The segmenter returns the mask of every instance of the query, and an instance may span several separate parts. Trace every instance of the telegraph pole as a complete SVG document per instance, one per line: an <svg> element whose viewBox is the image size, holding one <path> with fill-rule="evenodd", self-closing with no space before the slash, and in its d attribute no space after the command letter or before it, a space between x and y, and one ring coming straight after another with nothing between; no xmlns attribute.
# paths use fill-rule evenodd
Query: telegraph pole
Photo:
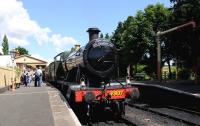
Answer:
<svg viewBox="0 0 200 126"><path fill-rule="evenodd" d="M157 51L157 79L160 81L162 81L162 77L161 64L161 49L160 40L160 36L161 36L163 35L177 30L191 25L194 29L196 27L196 23L194 21L190 21L190 22L184 24L173 28L169 29L165 31L161 31L163 32L159 31L157 32L156 35Z"/></svg>

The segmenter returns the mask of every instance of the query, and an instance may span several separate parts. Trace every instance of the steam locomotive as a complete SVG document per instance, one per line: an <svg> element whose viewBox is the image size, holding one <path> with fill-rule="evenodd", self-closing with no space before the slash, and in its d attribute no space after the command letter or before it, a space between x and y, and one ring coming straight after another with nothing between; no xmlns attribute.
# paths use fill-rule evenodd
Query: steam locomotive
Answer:
<svg viewBox="0 0 200 126"><path fill-rule="evenodd" d="M76 45L74 50L70 53L63 52L54 57L54 61L47 67L46 72L46 79L57 87L64 92L65 92L67 100L69 101L72 106L81 109L89 118L96 107L111 111L116 115L120 116L125 114L125 99L131 99L133 100L139 98L139 93L138 89L129 85L130 81L128 77L125 83L113 81L113 83L111 79L117 69L118 59L117 50L113 43L109 41L104 39L98 38L100 30L97 28L89 28L87 32L89 33L89 41L85 46L81 47L78 45Z"/></svg>

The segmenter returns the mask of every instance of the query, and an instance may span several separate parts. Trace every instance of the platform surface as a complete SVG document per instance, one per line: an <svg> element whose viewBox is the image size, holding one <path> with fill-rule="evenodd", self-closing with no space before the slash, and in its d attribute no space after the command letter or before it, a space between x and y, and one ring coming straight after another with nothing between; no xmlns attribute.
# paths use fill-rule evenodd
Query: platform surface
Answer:
<svg viewBox="0 0 200 126"><path fill-rule="evenodd" d="M164 81L160 82L156 81L132 81L133 85L136 84L144 84L157 85L163 87L165 87L178 90L189 93L193 95L199 96L200 98L200 83L196 83L193 81Z"/></svg>
<svg viewBox="0 0 200 126"><path fill-rule="evenodd" d="M64 100L59 91L53 87L49 86L37 87L33 87L31 84L30 87L26 87L22 86L14 91L7 91L3 93L0 94L0 126L76 126L80 125L80 123L75 116L72 110L71 109Z"/></svg>

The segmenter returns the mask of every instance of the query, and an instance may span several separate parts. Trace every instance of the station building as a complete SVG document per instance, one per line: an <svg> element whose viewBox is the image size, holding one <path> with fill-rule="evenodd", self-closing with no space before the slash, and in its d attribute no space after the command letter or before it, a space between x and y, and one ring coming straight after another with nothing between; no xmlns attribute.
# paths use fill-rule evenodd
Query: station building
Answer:
<svg viewBox="0 0 200 126"><path fill-rule="evenodd" d="M0 91L1 93L1 89L6 89L12 85L12 79L14 76L15 83L21 84L20 83L20 78L24 70L28 68L29 70L33 72L34 71L36 67L42 67L43 73L47 63L47 62L43 60L32 57L28 55L16 55L16 57L14 61L14 64L11 58L11 55L0 55Z"/></svg>
<svg viewBox="0 0 200 126"><path fill-rule="evenodd" d="M37 67L42 67L44 69L46 67L47 63L46 61L33 57L32 57L28 55L19 55L21 56L17 56L15 59L16 64L19 68L23 69L27 67L33 69Z"/></svg>

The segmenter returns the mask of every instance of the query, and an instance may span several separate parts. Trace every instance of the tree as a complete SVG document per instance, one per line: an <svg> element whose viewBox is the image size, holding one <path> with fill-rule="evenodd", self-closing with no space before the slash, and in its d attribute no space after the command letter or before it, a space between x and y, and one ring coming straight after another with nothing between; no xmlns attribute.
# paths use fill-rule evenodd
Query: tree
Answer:
<svg viewBox="0 0 200 126"><path fill-rule="evenodd" d="M200 76L200 52L199 47L200 49L200 42L199 44L200 38L199 39L200 34L200 30L199 28L193 29L190 27L188 27L175 32L172 34L171 34L170 38L173 43L171 46L173 53L176 58L177 63L179 67L190 69L197 73L197 76ZM200 24L200 4L199 0L169 0L173 3L173 7L171 8L173 12L171 19L171 24L174 26L180 25L192 20L196 22L196 26Z"/></svg>
<svg viewBox="0 0 200 126"><path fill-rule="evenodd" d="M123 36L124 32L125 28L124 29L124 24L123 22L119 22L117 27L112 36L111 41L114 45L115 43L116 48L120 51L118 51L119 59L119 70L120 76L126 76L126 75L127 59L124 53L125 43L124 38L124 34Z"/></svg>
<svg viewBox="0 0 200 126"><path fill-rule="evenodd" d="M111 40L116 46L120 51L119 50L120 60L120 65L124 68L121 68L126 70L127 65L131 65L130 69L131 67L132 69L134 64L136 67L135 71L137 72L137 65L138 63L142 63L146 65L147 67L146 69L149 74L153 75L153 73L156 73L157 56L156 47L155 37L155 33L160 30L166 29L166 23L170 14L170 10L169 9L164 7L164 5L158 3L158 4L154 5L150 5L146 7L144 11L138 11L134 17L133 16L129 16L124 22L119 22L117 27L113 34ZM161 42L165 42L163 37Z"/></svg>
<svg viewBox="0 0 200 126"><path fill-rule="evenodd" d="M101 33L100 36L100 38L104 38L103 33Z"/></svg>
<svg viewBox="0 0 200 126"><path fill-rule="evenodd" d="M139 11L136 15L135 17L131 16L128 17L123 23L119 23L117 28L111 39L120 50L119 52L120 58L120 65L123 64L120 68L124 70L126 70L126 67L130 65L130 72L129 72L132 76L132 69L134 64L136 67L145 52L147 45L147 40L143 32L147 30L146 27L147 24L146 24L143 12ZM125 73L126 71L122 72ZM136 68L135 71L136 73Z"/></svg>
<svg viewBox="0 0 200 126"><path fill-rule="evenodd" d="M126 41L125 45L126 45L124 50L128 60L128 65L130 65L130 72L131 76L132 74L133 69L132 71L133 66L135 66L135 72L137 72L137 65L140 61L142 57L146 50L147 45L147 41L145 37L145 34L142 33L145 32L146 29L144 28L146 27L145 18L142 11L138 11L135 17L129 16L126 21L125 20L124 26L126 29L124 33L124 40Z"/></svg>
<svg viewBox="0 0 200 126"><path fill-rule="evenodd" d="M70 54L72 52L68 50L69 51L64 51L61 56L63 60L66 60Z"/></svg>
<svg viewBox="0 0 200 126"><path fill-rule="evenodd" d="M167 24L168 24L168 21L171 14L171 11L162 4L158 3L155 5L148 5L146 9L145 7L144 14L148 25L147 26L148 29L146 33L144 33L148 39L148 45L146 53L147 54L149 54L144 57L145 61L144 62L147 66L146 71L147 69L150 74L156 74L157 58L157 44L155 40L155 33L157 33L159 31L163 31L169 27ZM168 42L166 38L167 37L162 37L160 41L161 41L162 57L162 64L164 64L165 60L166 59L171 60L171 59L164 57L170 55L168 54L167 54L169 49L167 47L168 44L165 44ZM167 51L164 51L165 50Z"/></svg>
<svg viewBox="0 0 200 126"><path fill-rule="evenodd" d="M111 40L110 39L110 37L108 33L105 34L105 39Z"/></svg>
<svg viewBox="0 0 200 126"><path fill-rule="evenodd" d="M70 53L75 51L75 47L71 47L70 51L65 51L68 52Z"/></svg>
<svg viewBox="0 0 200 126"><path fill-rule="evenodd" d="M105 39L110 40L111 37L110 37L108 33L106 33L104 37L103 33L101 33L100 36L100 38L104 38Z"/></svg>
<svg viewBox="0 0 200 126"><path fill-rule="evenodd" d="M18 51L20 55L29 55L29 54L28 50L23 47L18 46L18 47L14 49Z"/></svg>
<svg viewBox="0 0 200 126"><path fill-rule="evenodd" d="M9 51L9 49L8 40L6 35L4 35L2 46L3 47L2 51L3 50L4 55L8 55Z"/></svg>
<svg viewBox="0 0 200 126"><path fill-rule="evenodd" d="M119 22L117 27L113 34L112 39L111 37L111 42L113 42L119 50L124 48L125 46L125 41L123 40L124 38L123 33L124 35L124 31L125 27L124 29L124 23L123 22Z"/></svg>

